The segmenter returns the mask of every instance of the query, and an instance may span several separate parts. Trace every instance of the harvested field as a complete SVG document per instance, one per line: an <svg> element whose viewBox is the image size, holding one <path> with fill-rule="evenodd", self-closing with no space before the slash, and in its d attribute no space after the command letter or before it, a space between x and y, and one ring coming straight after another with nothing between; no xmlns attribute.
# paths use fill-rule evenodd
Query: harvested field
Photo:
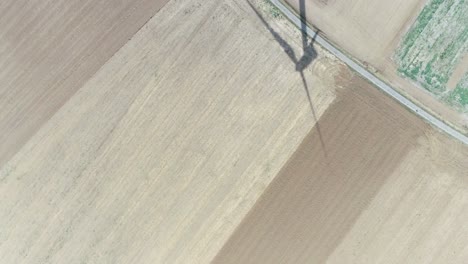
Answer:
<svg viewBox="0 0 468 264"><path fill-rule="evenodd" d="M315 122L301 79L288 57L274 41L246 2L210 0L184 0L169 2L125 45L84 84L0 170L0 263L208 263L303 139ZM310 94L318 118L334 99L333 79L311 74L312 70L333 72L335 62L321 55L304 75L311 86Z"/></svg>
<svg viewBox="0 0 468 264"><path fill-rule="evenodd" d="M25 143L107 60L131 38L168 0L115 0L93 1L63 0L49 1L8 0L0 2L0 141L3 145L0 149L0 166L13 156Z"/></svg>
<svg viewBox="0 0 468 264"><path fill-rule="evenodd" d="M317 128L312 130L228 241L215 259L214 263L404 263L463 263L468 255L468 230L465 226L468 215L468 181L466 177L468 148L444 137L430 128L396 103L384 97L374 88L357 77L342 78L344 88L338 92L337 98L322 116L317 125L324 137L319 136Z"/></svg>
<svg viewBox="0 0 468 264"><path fill-rule="evenodd" d="M13 78L12 83L25 79L24 85L1 86L0 91L9 94L8 100L0 104L2 116L25 124L15 127L0 122L0 131L6 131L18 144L5 144L4 161L0 166L0 263L307 263L311 261L337 263L405 263L462 263L468 256L468 231L464 225L468 217L467 147L433 129L350 71L341 63L308 40L304 41L298 31L261 1L253 1L252 7L245 1L223 0L170 0L157 12L159 8L136 4L133 16L150 20L133 35L129 32L140 24L126 21L127 16L114 15L115 20L129 27L122 31L105 24L97 28L101 33L84 44L69 45L66 33L41 45L12 38L3 42L21 46L22 60L6 57L1 63L16 63L0 71L0 78ZM70 12L73 21L94 10L93 5L109 5L90 1L85 11L65 3L49 8L15 8L24 17L37 17L43 23L54 23L44 18L50 12L59 17ZM56 23L52 25L59 30L92 36L81 24ZM54 89L39 77L44 70L62 81ZM40 100L57 90L68 92L50 99L54 105ZM42 88L35 91L29 82L37 82ZM50 48L68 42L55 53ZM48 53L54 60L45 60L39 55ZM12 28L21 25L20 21L4 25ZM115 29L129 40L115 37ZM18 107L12 107L11 100L18 100ZM2 7L16 6L10 0ZM42 39L29 33L31 40ZM44 52L32 52L41 46ZM22 69L33 69L29 75ZM29 96L22 102L23 92Z"/></svg>

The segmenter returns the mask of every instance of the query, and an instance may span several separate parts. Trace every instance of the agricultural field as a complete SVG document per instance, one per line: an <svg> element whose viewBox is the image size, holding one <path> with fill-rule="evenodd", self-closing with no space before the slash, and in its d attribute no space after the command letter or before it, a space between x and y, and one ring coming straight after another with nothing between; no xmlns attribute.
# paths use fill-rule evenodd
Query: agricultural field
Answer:
<svg viewBox="0 0 468 264"><path fill-rule="evenodd" d="M354 73L343 67L335 83L341 88L334 103L329 106L316 125L304 139L300 145L217 255L213 264L249 263L311 263L363 263L464 263L468 256L468 246L466 222L468 218L468 181L466 177L468 148L437 132L398 104L385 96Z"/></svg>
<svg viewBox="0 0 468 264"><path fill-rule="evenodd" d="M467 112L468 110L468 72L463 75L463 76L461 80L459 81L454 90L448 92L448 95L446 95L446 99L449 104L460 109L460 111Z"/></svg>
<svg viewBox="0 0 468 264"><path fill-rule="evenodd" d="M468 7L468 2L461 0L446 1L436 0L430 0L421 12L407 34L402 40L396 52L395 56L398 66L398 71L406 77L416 82L421 86L460 111L468 113L468 86L467 80L468 68L462 69L465 73L465 77L456 79L460 80L453 91L449 89L448 84L449 80L454 73L456 66L462 62L464 57L468 52Z"/></svg>
<svg viewBox="0 0 468 264"><path fill-rule="evenodd" d="M0 166L10 159L69 98L81 88L85 82L137 32L168 0L122 0L84 1L76 0L39 1L22 0L14 1L8 0L0 2L0 143Z"/></svg>
<svg viewBox="0 0 468 264"><path fill-rule="evenodd" d="M314 116L301 78L289 58L276 43L247 2L210 0L179 0L168 2L70 97L27 141L0 169L0 263L209 263L219 249L335 97L333 79L339 68L336 62L318 50L313 64L304 73L315 112ZM278 30L295 51L301 51L294 38L285 33L298 31L292 27ZM20 68L8 72L22 73Z"/></svg>
<svg viewBox="0 0 468 264"><path fill-rule="evenodd" d="M309 263L313 260L318 263L463 263L468 257L468 180L466 176L468 147L428 125L417 116L373 86L311 40L306 38L266 1L208 0L129 1L47 1L32 3L8 0L0 4L0 26L6 33L0 35L1 50L0 92L8 98L0 97L0 131L4 131L0 169L0 263Z"/></svg>

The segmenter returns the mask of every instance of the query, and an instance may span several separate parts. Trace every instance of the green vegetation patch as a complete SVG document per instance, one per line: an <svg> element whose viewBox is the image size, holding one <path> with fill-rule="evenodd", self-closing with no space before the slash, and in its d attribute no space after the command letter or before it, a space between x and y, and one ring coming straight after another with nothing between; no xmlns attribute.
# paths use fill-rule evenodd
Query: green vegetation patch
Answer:
<svg viewBox="0 0 468 264"><path fill-rule="evenodd" d="M265 5L268 12L272 17L277 18L281 18L282 16L282 14L280 10L268 0L264 0L263 3Z"/></svg>
<svg viewBox="0 0 468 264"><path fill-rule="evenodd" d="M398 65L398 70L400 74L415 81L424 88L441 98L451 98L447 96L446 85L454 69L463 56L468 50L468 4L467 0L430 0L423 9L417 19L403 39L396 52L394 58ZM463 79L454 91L449 94L460 94L460 99L447 100L447 102L460 103L464 109L467 105L466 96L466 74L463 82Z"/></svg>
<svg viewBox="0 0 468 264"><path fill-rule="evenodd" d="M446 101L452 106L459 111L464 113L468 113L468 72L464 74L464 75L453 91L448 92L448 93L445 98Z"/></svg>

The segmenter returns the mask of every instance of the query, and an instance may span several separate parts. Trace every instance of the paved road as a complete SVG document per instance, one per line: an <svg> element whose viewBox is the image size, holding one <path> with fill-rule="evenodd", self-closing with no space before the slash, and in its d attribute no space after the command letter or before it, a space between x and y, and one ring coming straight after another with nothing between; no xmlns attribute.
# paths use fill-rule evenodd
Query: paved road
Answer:
<svg viewBox="0 0 468 264"><path fill-rule="evenodd" d="M453 128L420 107L405 97L371 73L335 47L307 26L306 28L307 34L311 37L315 38L315 41L337 57L349 66L379 88L424 119L428 122L455 138L468 145L468 137ZM282 13L298 27L301 28L301 20L292 12L279 0L270 0L274 5L282 11Z"/></svg>

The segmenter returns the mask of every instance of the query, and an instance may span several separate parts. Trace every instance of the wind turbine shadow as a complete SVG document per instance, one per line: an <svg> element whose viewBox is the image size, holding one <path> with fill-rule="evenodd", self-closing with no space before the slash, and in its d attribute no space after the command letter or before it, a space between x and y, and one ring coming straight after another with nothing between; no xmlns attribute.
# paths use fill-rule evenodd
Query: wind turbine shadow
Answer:
<svg viewBox="0 0 468 264"><path fill-rule="evenodd" d="M247 2L254 12L278 43L283 49L295 66L295 70L300 74L302 81L315 123L315 128L319 137L325 156L327 156L327 152L325 146L317 115L313 104L308 85L303 71L310 65L317 56L317 53L313 46L319 31L316 31L313 38L309 41L307 34L307 26L305 0L300 0L301 35L302 37L302 47L303 55L298 59L294 51L290 45L268 24L264 18L248 0Z"/></svg>

